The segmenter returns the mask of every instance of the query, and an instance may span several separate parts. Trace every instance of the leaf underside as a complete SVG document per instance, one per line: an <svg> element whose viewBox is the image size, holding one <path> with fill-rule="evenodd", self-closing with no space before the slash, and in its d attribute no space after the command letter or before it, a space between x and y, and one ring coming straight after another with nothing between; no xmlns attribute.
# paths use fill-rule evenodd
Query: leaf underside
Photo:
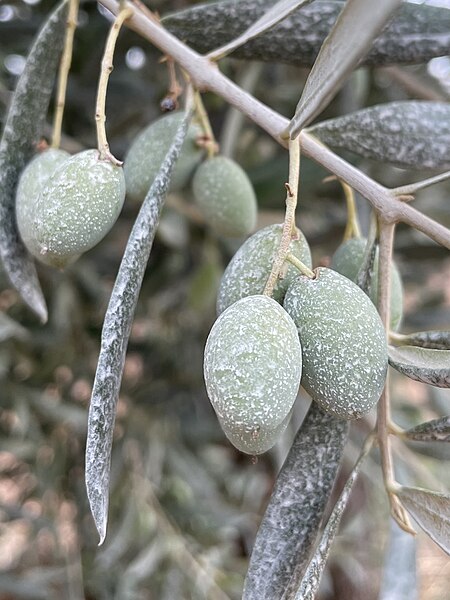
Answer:
<svg viewBox="0 0 450 600"><path fill-rule="evenodd" d="M416 332L405 336L404 341L407 345L418 346L428 348L446 350L450 350L450 331L425 331L421 332Z"/></svg>
<svg viewBox="0 0 450 600"><path fill-rule="evenodd" d="M47 319L47 309L33 261L18 235L15 217L15 193L20 173L34 152L37 143L41 137L64 40L66 7L68 1L64 0L49 17L40 32L28 56L24 70L18 81L10 106L0 145L0 254L6 273L24 301L38 316L44 323Z"/></svg>
<svg viewBox="0 0 450 600"><path fill-rule="evenodd" d="M450 416L445 416L418 425L406 431L405 435L408 439L425 442L429 441L450 442Z"/></svg>
<svg viewBox="0 0 450 600"><path fill-rule="evenodd" d="M424 63L435 57L448 55L450 42L450 10L446 8L412 4L404 2L380 35L375 39L369 52L362 61L362 65L378 66L394 64L411 64ZM314 64L322 44L336 20L343 6L343 2L317 0L310 5L301 8L261 36L252 40L236 50L233 57L246 59L279 62L308 67ZM233 0L214 3L205 3L164 17L162 22L171 32L201 53L207 53L219 46L223 46L241 34L266 12L268 7L272 4L271 0Z"/></svg>
<svg viewBox="0 0 450 600"><path fill-rule="evenodd" d="M91 399L88 422L88 431L86 451L86 486L92 514L100 537L100 545L104 541L106 534L109 492L111 452L117 402L122 376L127 346L139 293L165 198L169 187L171 175L185 138L191 113L187 114L177 132L173 142L145 199L132 230L125 250L106 313L102 331L101 347Z"/></svg>
<svg viewBox="0 0 450 600"><path fill-rule="evenodd" d="M437 387L446 388L450 387L450 350L443 350L424 348L413 346L405 346L395 347L389 346L389 364L398 371L403 374L414 380L429 384Z"/></svg>
<svg viewBox="0 0 450 600"><path fill-rule="evenodd" d="M281 598L287 587L296 587L301 578L317 536L322 516L336 476L344 446L348 436L348 423L326 414L313 402L295 440L279 475L257 534L244 586L243 600L258 600L272 598Z"/></svg>

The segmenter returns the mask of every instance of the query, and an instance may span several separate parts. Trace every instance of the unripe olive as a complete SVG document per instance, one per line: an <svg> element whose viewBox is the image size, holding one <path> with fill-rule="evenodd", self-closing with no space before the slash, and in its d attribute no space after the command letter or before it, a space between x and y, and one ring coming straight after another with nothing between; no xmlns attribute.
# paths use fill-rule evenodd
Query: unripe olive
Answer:
<svg viewBox="0 0 450 600"><path fill-rule="evenodd" d="M244 237L253 231L256 225L257 209L257 202L253 187L246 173L235 161L223 156L216 156L203 162L196 171L193 180L193 189L195 201L206 221L216 233L229 237Z"/></svg>
<svg viewBox="0 0 450 600"><path fill-rule="evenodd" d="M136 137L129 149L124 162L124 166L127 194L132 201L142 202L145 198L175 137L176 133L184 118L184 114L180 112L175 112L166 115L153 122ZM200 125L191 123L172 175L170 189L176 191L182 189L187 183L195 168L203 157L204 150L196 144L196 139L203 134Z"/></svg>
<svg viewBox="0 0 450 600"><path fill-rule="evenodd" d="M230 261L222 277L218 294L217 305L217 313L219 314L236 301L243 297L262 293L271 270L273 261L280 242L283 226L278 224L274 224L261 229L245 241ZM296 228L296 239L292 240L289 251L307 266L311 268L311 255L308 243L300 230ZM287 262L284 278L278 280L272 295L275 300L281 303L288 287L298 274L298 270Z"/></svg>
<svg viewBox="0 0 450 600"><path fill-rule="evenodd" d="M221 314L211 329L205 348L204 375L208 395L226 435L238 449L249 454L259 454L269 449L287 425L289 415L297 395L300 382L302 365L301 347L295 325L290 317L277 302L267 296L255 295L240 299Z"/></svg>
<svg viewBox="0 0 450 600"><path fill-rule="evenodd" d="M366 294L352 281L331 269L317 268L315 280L301 275L289 286L283 305L297 326L302 346L303 366L302 385L311 396L326 411L344 419L354 419L360 417L370 410L380 397L385 381L388 361L386 335L380 318L375 307Z"/></svg>
<svg viewBox="0 0 450 600"><path fill-rule="evenodd" d="M47 181L53 174L60 165L71 157L68 153L60 149L50 148L35 156L30 162L23 171L19 180L16 195L16 219L19 232L22 239L27 246L32 245L35 236L33 218L33 212L39 195Z"/></svg>
<svg viewBox="0 0 450 600"><path fill-rule="evenodd" d="M356 281L358 273L363 261L365 249L367 241L362 238L354 238L342 244L337 250L332 259L331 268L352 280ZM391 280L390 321L391 330L397 330L401 322L403 310L403 291L401 278L397 266L392 262L391 271ZM378 288L379 254L377 249L375 257L373 275L369 291L369 296L374 304L377 305L378 297Z"/></svg>
<svg viewBox="0 0 450 600"><path fill-rule="evenodd" d="M98 150L87 150L71 157L56 169L43 188L29 216L31 223L29 230L33 229L33 239L31 244L26 244L35 257L47 264L61 268L72 262L81 254L96 245L113 226L121 210L125 195L125 182L122 168L113 164L107 160L100 160Z"/></svg>

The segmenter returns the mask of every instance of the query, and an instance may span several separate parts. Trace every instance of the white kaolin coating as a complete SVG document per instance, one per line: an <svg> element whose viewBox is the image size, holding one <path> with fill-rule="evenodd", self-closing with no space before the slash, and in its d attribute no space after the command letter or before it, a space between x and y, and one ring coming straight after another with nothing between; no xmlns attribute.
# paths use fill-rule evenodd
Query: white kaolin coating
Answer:
<svg viewBox="0 0 450 600"><path fill-rule="evenodd" d="M250 454L258 454L270 448L276 441L275 433L279 435L287 424L290 412L297 395L302 371L301 345L295 325L287 313L275 300L263 295L248 296L238 301L221 314L211 329L205 348L204 375L208 395L226 434L239 449Z"/></svg>

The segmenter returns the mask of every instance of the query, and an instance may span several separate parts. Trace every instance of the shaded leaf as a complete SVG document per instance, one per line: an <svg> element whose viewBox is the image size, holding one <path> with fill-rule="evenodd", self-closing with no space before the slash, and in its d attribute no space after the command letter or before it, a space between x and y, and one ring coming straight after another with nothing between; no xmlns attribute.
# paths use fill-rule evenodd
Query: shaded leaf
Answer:
<svg viewBox="0 0 450 600"><path fill-rule="evenodd" d="M339 498L329 518L313 556L309 563L294 597L297 600L314 600L320 583L321 578L329 553L330 549L338 530L339 524L352 490L353 485L355 482L366 454L365 452L357 462L349 477Z"/></svg>
<svg viewBox="0 0 450 600"><path fill-rule="evenodd" d="M111 451L117 401L122 377L126 351L136 304L162 209L170 182L171 175L185 137L191 113L188 113L181 125L142 206L132 230L125 250L106 313L102 331L101 349L90 404L86 453L86 485L91 510L102 544L106 535L109 489Z"/></svg>
<svg viewBox="0 0 450 600"><path fill-rule="evenodd" d="M409 64L424 63L434 57L448 55L450 32L450 12L449 8L412 4L404 2L393 16L390 22L374 41L369 52L362 60L361 64L370 65ZM245 59L280 62L309 67L313 65L322 44L336 20L343 6L344 2L329 0L316 0L311 5L303 7L268 31L237 49L232 56ZM272 2L268 0L231 0L219 2L201 4L165 17L162 22L171 32L201 53L206 53L226 44L241 34L263 15Z"/></svg>
<svg viewBox="0 0 450 600"><path fill-rule="evenodd" d="M337 20L322 46L306 82L296 109L295 114L289 125L290 138L295 138L303 128L311 122L329 103L343 84L348 76L368 50L373 40L386 23L390 16L401 4L401 0L351 0L347 0Z"/></svg>
<svg viewBox="0 0 450 600"><path fill-rule="evenodd" d="M347 150L368 158L392 164L404 168L418 169L431 168L448 168L450 164L450 105L442 102L414 101L402 101L383 104L363 109L342 117L325 121L313 127L309 130L324 143L334 147Z"/></svg>
<svg viewBox="0 0 450 600"><path fill-rule="evenodd" d="M450 442L450 416L445 416L418 425L406 431L404 435L409 439L420 441L435 441Z"/></svg>
<svg viewBox="0 0 450 600"><path fill-rule="evenodd" d="M402 530L392 518L390 521L390 531L388 548L385 557L380 591L378 600L416 600L418 597L417 580L416 559L416 540L414 536Z"/></svg>
<svg viewBox="0 0 450 600"><path fill-rule="evenodd" d="M276 4L269 8L261 17L239 36L223 47L218 50L213 52L210 57L216 59L227 55L250 40L260 35L271 28L284 19L295 10L301 6L309 3L313 0L279 0Z"/></svg>
<svg viewBox="0 0 450 600"><path fill-rule="evenodd" d="M47 319L47 309L33 262L18 235L15 218L15 192L20 173L32 155L36 144L41 137L64 39L66 7L67 1L63 1L50 16L41 30L28 56L25 67L18 81L10 106L0 145L0 254L6 273L26 304L36 313L44 323Z"/></svg>
<svg viewBox="0 0 450 600"><path fill-rule="evenodd" d="M450 554L450 495L442 493L435 492L420 488L400 486L399 491L396 492L402 503L426 533L448 554Z"/></svg>
<svg viewBox="0 0 450 600"><path fill-rule="evenodd" d="M409 345L435 349L450 350L450 331L426 331L422 332L417 332L402 337L402 343Z"/></svg>
<svg viewBox="0 0 450 600"><path fill-rule="evenodd" d="M257 534L244 586L243 600L252 600L281 597L290 580L298 585L315 542L326 504L332 489L345 443L348 436L348 423L325 413L313 402L309 411L297 434L291 449L279 475Z"/></svg>
<svg viewBox="0 0 450 600"><path fill-rule="evenodd" d="M0 342L6 341L8 339L15 338L21 340L25 340L29 339L29 334L27 330L17 322L10 318L6 313L0 312Z"/></svg>
<svg viewBox="0 0 450 600"><path fill-rule="evenodd" d="M413 346L407 346L395 347L389 346L389 364L401 373L414 380L429 384L438 387L446 388L450 387L450 350L443 350L424 348Z"/></svg>
<svg viewBox="0 0 450 600"><path fill-rule="evenodd" d="M368 295L371 287L374 274L374 268L378 245L376 237L374 235L372 240L368 239L367 245L365 249L363 260L359 269L356 280L356 284Z"/></svg>

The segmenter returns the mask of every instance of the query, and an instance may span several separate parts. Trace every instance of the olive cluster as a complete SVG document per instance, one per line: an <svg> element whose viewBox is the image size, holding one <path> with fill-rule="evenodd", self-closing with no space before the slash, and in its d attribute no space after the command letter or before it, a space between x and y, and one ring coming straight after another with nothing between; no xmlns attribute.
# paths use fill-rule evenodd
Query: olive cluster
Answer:
<svg viewBox="0 0 450 600"><path fill-rule="evenodd" d="M337 251L332 261L332 268L317 267L312 278L300 273L290 263L277 284L272 299L262 294L280 241L282 225L272 225L257 232L242 245L225 270L218 293L217 310L219 316L210 333L205 347L204 374L208 394L225 434L237 448L249 454L259 454L273 446L287 425L301 384L323 410L339 418L350 420L363 416L377 403L385 383L388 361L386 334L374 303L377 298L378 255L375 260L371 287L367 296L355 282L363 261L366 241L358 238L345 243ZM392 328L399 326L402 312L402 287L397 267L392 266L391 302ZM289 252L311 268L311 255L307 241L298 229L291 242Z"/></svg>

